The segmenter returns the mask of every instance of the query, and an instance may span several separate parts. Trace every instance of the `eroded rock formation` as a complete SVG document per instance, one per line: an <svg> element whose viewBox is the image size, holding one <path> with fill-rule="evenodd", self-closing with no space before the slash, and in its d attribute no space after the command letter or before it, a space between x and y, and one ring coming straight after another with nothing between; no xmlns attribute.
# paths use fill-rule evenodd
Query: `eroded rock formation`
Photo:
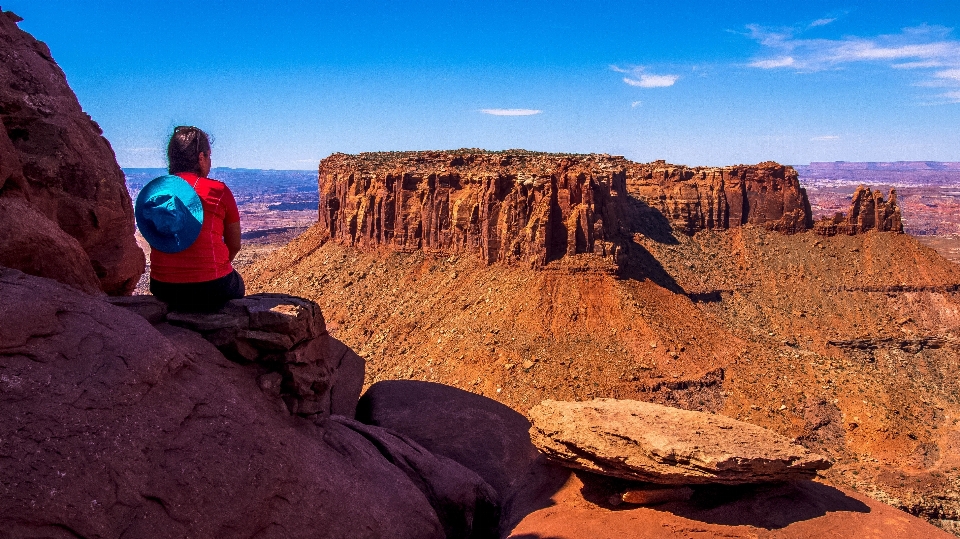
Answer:
<svg viewBox="0 0 960 539"><path fill-rule="evenodd" d="M522 260L537 266L574 254L616 255L620 242L629 241L631 234L651 226L651 219L688 234L707 229L728 229L750 224L784 232L798 232L811 227L809 203L793 169L773 163L721 168L691 168L658 162L642 165L617 156L552 154L519 151L493 152L463 150L452 152L404 152L351 155L336 154L322 161L319 168L320 224L338 242L363 248L381 245L404 251L419 249L445 254L476 253L486 262Z"/></svg>
<svg viewBox="0 0 960 539"><path fill-rule="evenodd" d="M133 210L124 177L111 147L97 124L84 112L47 46L16 27L20 18L9 12L0 12L0 99L0 180L0 197L15 197L25 201L66 234L51 232L45 242L60 247L68 243L63 236L74 239L87 257L85 261L74 255L72 245L66 258L58 263L74 266L62 272L41 268L28 260L18 265L7 244L0 245L0 263L12 265L30 273L55 278L89 292L89 279L81 274L94 273L102 290L113 295L130 294L144 270L144 254L135 243ZM51 227L41 224L34 231L34 237ZM2 207L0 211L9 212L10 207Z"/></svg>
<svg viewBox="0 0 960 539"><path fill-rule="evenodd" d="M811 209L805 190L801 187L795 169L767 161L753 166L742 165L726 167L690 167L666 164L663 160L646 164L629 163L627 187L630 194L663 214L674 228L687 234L709 229L718 230L754 225L786 233L797 233L812 227Z"/></svg>
<svg viewBox="0 0 960 539"><path fill-rule="evenodd" d="M524 260L538 266L570 254L593 252L609 254L613 246L609 238L617 229L620 209L617 199L625 196L624 160L605 156L560 156L518 151L501 153L473 151L456 153L430 152L407 152L352 155L336 154L322 161L319 172L320 207L319 221L337 241L364 247L382 245L401 250L422 250L443 253L478 253L487 263L509 260Z"/></svg>
<svg viewBox="0 0 960 539"><path fill-rule="evenodd" d="M887 200L884 200L882 193L861 185L854 192L849 210L846 214L838 213L832 218L826 218L817 222L814 230L819 234L827 236L834 236L840 234L852 235L867 232L872 230L903 233L903 227L900 208L897 202L896 189L891 189Z"/></svg>

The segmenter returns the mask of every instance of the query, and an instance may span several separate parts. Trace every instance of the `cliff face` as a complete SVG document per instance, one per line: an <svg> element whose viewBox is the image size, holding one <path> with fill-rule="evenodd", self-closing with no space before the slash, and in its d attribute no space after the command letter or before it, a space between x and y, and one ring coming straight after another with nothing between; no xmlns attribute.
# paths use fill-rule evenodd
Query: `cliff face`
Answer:
<svg viewBox="0 0 960 539"><path fill-rule="evenodd" d="M16 23L21 19L9 11L0 13L0 99L0 196L20 198L52 222L69 237L75 240L86 254L101 289L110 294L126 294L133 290L144 268L144 256L134 240L134 221L132 204L124 182L124 175L98 125L84 112L46 45L19 29ZM31 266L18 268L35 274L37 270ZM0 260L10 260L0 251ZM64 243L64 238L56 238L57 243Z"/></svg>
<svg viewBox="0 0 960 539"><path fill-rule="evenodd" d="M548 154L519 151L495 152L463 150L451 152L404 152L351 155L335 154L322 161L319 168L320 224L339 243L364 247L383 245L402 251L417 250L445 253L477 253L487 262L522 260L537 266L573 254L617 255L618 243L642 229L637 220L651 208L664 217L671 228L690 234L705 229L728 229L750 224L784 232L797 232L811 228L809 203L793 169L772 163L721 168L691 168L660 163L638 164L617 156Z"/></svg>
<svg viewBox="0 0 960 539"><path fill-rule="evenodd" d="M787 233L801 232L812 227L811 211L805 190L800 187L796 170L773 162L765 162L754 166L708 167L690 167L670 165L661 160L647 164L631 164L628 173L627 185L629 193L666 216L674 228L689 234L708 229L718 230L734 228L749 224Z"/></svg>
<svg viewBox="0 0 960 539"><path fill-rule="evenodd" d="M885 201L880 190L874 191L862 185L855 190L850 208L846 215L838 213L832 218L827 218L817 222L815 228L816 232L823 235L831 236L841 234L853 235L873 230L903 233L903 226L895 188L890 190L889 198Z"/></svg>
<svg viewBox="0 0 960 539"><path fill-rule="evenodd" d="M322 161L319 168L320 224L339 242L363 247L383 245L404 251L421 249L428 252L457 253L479 253L486 262L522 259L538 266L568 254L599 252L606 255L613 245L608 241L621 212L620 201L625 195L625 160L606 156L561 156L523 152L493 153L479 152L408 152L350 155L336 154Z"/></svg>

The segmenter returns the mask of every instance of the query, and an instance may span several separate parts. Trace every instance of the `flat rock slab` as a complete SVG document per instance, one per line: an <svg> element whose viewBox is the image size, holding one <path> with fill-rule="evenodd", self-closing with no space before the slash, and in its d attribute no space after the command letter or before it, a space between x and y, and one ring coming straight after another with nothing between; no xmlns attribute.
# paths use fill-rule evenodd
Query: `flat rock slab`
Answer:
<svg viewBox="0 0 960 539"><path fill-rule="evenodd" d="M547 400L530 410L532 442L548 457L566 466L624 479L663 484L743 484L813 479L817 471L829 468L833 462L767 429L718 415L672 408L656 404L629 400L596 399L588 402L562 402Z"/></svg>
<svg viewBox="0 0 960 539"><path fill-rule="evenodd" d="M290 336L294 344L326 334L324 319L319 306L312 301L286 294L260 293L228 302L223 309L223 313L236 315L248 319L250 329L270 333L277 333Z"/></svg>

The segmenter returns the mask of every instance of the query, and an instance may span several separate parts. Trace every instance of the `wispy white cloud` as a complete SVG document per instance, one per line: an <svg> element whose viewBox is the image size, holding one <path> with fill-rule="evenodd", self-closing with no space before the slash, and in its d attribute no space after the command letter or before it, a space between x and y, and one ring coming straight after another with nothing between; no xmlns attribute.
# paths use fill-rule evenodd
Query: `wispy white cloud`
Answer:
<svg viewBox="0 0 960 539"><path fill-rule="evenodd" d="M836 21L838 18L822 18L815 20L808 25L808 29L809 28L819 27L828 25Z"/></svg>
<svg viewBox="0 0 960 539"><path fill-rule="evenodd" d="M790 56L785 56L785 57L757 60L748 64L752 67L767 69L771 69L791 66L795 64L795 59Z"/></svg>
<svg viewBox="0 0 960 539"><path fill-rule="evenodd" d="M824 136L819 136L811 138L810 140L813 141L830 141L839 140L840 138L839 136L835 135L822 135Z"/></svg>
<svg viewBox="0 0 960 539"><path fill-rule="evenodd" d="M639 66L628 69L624 69L614 65L610 67L615 72L629 74L621 80L631 86L645 88L660 88L673 86L680 77L679 75L665 74L654 74L646 72L646 67Z"/></svg>
<svg viewBox="0 0 960 539"><path fill-rule="evenodd" d="M766 69L788 67L798 70L813 71L835 68L858 62L877 62L886 63L899 68L910 69L939 66L960 65L960 41L949 39L949 29L931 26L923 26L905 29L898 34L869 37L848 36L838 39L804 39L798 36L799 32L789 29L770 29L756 25L748 25L748 36L767 48L772 54L754 60L750 65ZM792 58L791 63L784 62L784 58Z"/></svg>
<svg viewBox="0 0 960 539"><path fill-rule="evenodd" d="M498 116L527 116L539 114L543 112L542 110L530 109L479 109L481 113Z"/></svg>
<svg viewBox="0 0 960 539"><path fill-rule="evenodd" d="M960 68L953 68L955 69L950 69L936 72L935 75L938 78L942 79L946 79L955 81L960 82Z"/></svg>
<svg viewBox="0 0 960 539"><path fill-rule="evenodd" d="M956 91L951 91L941 94L940 93L940 97L946 98L948 102L953 103L960 103L960 90L954 90Z"/></svg>
<svg viewBox="0 0 960 539"><path fill-rule="evenodd" d="M960 87L960 41L952 37L950 29L938 26L924 25L904 29L899 33L865 37L859 36L847 36L836 39L809 39L802 36L804 29L788 28L773 29L756 25L748 25L746 35L763 46L766 52L748 63L750 67L762 69L787 69L799 72L811 72L852 67L856 65L879 65L900 70L915 70L918 74L917 86ZM826 25L813 23L806 28ZM940 97L950 97L944 94Z"/></svg>
<svg viewBox="0 0 960 539"><path fill-rule="evenodd" d="M680 77L675 75L654 75L643 74L637 79L626 77L622 78L624 82L631 86L646 88L654 88L669 87L675 84L675 83Z"/></svg>

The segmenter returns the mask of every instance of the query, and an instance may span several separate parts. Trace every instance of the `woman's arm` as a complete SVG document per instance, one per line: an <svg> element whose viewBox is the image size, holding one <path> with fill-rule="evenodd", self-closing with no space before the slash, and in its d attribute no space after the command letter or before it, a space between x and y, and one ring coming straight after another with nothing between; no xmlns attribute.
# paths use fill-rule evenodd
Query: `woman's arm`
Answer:
<svg viewBox="0 0 960 539"><path fill-rule="evenodd" d="M234 223L226 223L224 226L224 241L228 249L230 261L232 262L240 250L241 248L241 229L240 222L236 222Z"/></svg>

